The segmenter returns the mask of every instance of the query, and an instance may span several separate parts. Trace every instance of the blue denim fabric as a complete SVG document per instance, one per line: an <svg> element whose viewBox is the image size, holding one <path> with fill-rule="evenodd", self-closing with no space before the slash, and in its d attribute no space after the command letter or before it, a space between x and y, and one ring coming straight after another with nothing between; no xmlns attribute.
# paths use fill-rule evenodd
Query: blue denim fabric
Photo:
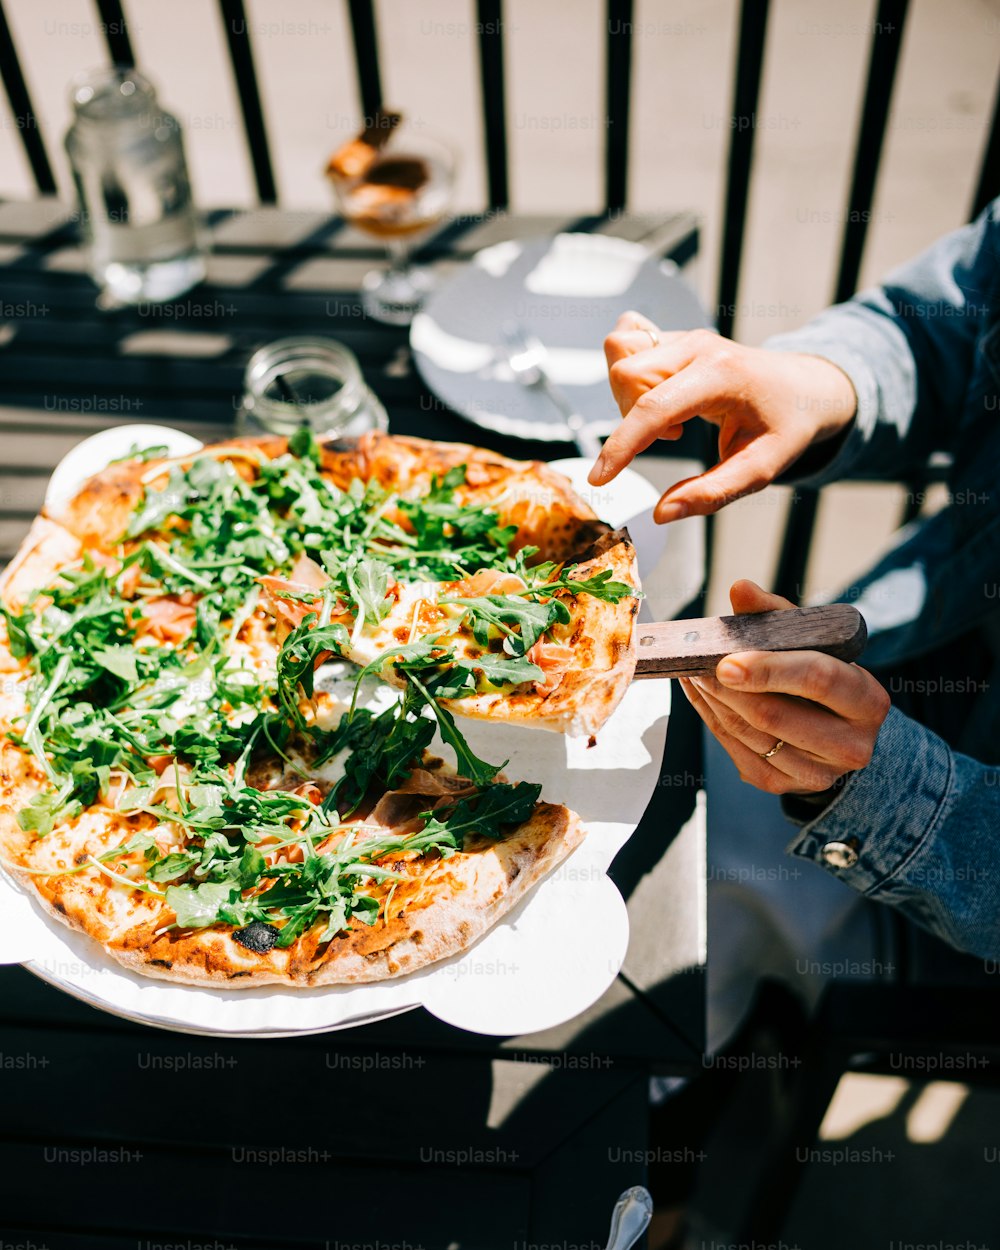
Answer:
<svg viewBox="0 0 1000 1250"><path fill-rule="evenodd" d="M949 505L936 516L903 532L894 548L844 596L860 607L869 627L870 643L863 660L866 667L885 669L938 652L1000 615L1000 220L1000 201L995 201L974 224L950 234L914 260L890 274L882 286L826 311L798 331L772 338L766 347L825 357L846 371L858 395L857 416L846 438L825 464L812 452L800 462L799 484L817 486L854 475L899 480L920 469L935 451L950 454ZM858 891L892 905L957 948L991 959L1000 958L1000 770L979 761L1000 759L1000 687L980 682L962 755L925 726L894 707L881 730L870 766L852 775L822 814L803 825L787 850L815 862ZM831 867L821 856L826 843L853 838L858 845L858 862L850 868Z"/></svg>

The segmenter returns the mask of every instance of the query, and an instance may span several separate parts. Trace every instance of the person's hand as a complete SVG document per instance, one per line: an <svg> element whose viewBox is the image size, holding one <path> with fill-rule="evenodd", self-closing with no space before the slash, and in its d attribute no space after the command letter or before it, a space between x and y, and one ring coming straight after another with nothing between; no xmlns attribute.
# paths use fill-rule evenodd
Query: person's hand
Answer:
<svg viewBox="0 0 1000 1250"><path fill-rule="evenodd" d="M878 733L891 705L886 690L864 669L814 651L735 653L719 661L715 677L681 678L681 685L696 711L732 759L743 781L772 794L818 793L828 789L847 773L864 768L871 759ZM766 592L752 582L743 579L732 586L730 595L734 613L755 613L794 607L789 601ZM778 741L784 744L766 759Z"/></svg>
<svg viewBox="0 0 1000 1250"><path fill-rule="evenodd" d="M605 342L611 389L624 419L606 443L588 478L592 485L602 485L613 479L636 455L658 439L679 439L685 422L697 416L719 427L719 463L700 475L674 484L661 498L653 514L658 523L677 520L685 516L714 513L727 504L768 485L814 443L833 438L853 420L857 398L850 380L838 367L819 357L746 347L706 330L663 333L637 312L624 313Z"/></svg>

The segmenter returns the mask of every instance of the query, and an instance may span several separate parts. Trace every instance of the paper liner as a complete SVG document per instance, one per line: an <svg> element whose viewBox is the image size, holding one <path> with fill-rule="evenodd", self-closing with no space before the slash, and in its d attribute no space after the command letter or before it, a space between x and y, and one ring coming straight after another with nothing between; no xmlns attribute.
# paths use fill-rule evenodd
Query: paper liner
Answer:
<svg viewBox="0 0 1000 1250"><path fill-rule="evenodd" d="M635 682L593 745L550 732L464 720L461 725L473 749L491 760L509 759L507 778L542 782L542 797L575 809L588 832L583 844L468 951L403 978L356 987L220 989L191 987L141 976L119 967L94 940L57 922L5 875L0 875L0 963L17 963L74 996L111 1013L151 1025L193 1033L235 1036L282 1036L352 1027L423 1005L437 1017L463 1029L486 1034L518 1034L551 1028L584 1011L606 991L622 966L628 943L628 917L623 899L605 871L635 829L657 784L669 713L670 683L666 679ZM163 427L127 426L103 432L73 449L54 473L49 497L57 507L80 482L132 447L166 443L178 454L193 447L187 435ZM605 519L617 526L649 514L659 492L631 469L597 493L586 485L587 462L573 460L556 462ZM640 534L639 564L646 570L657 562L665 530ZM452 760L451 749L436 740L430 749Z"/></svg>

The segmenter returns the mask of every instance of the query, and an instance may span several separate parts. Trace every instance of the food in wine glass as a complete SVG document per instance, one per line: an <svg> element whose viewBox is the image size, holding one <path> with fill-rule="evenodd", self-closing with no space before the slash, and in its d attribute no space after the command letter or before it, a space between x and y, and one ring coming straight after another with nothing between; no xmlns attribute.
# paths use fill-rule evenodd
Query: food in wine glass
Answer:
<svg viewBox="0 0 1000 1250"><path fill-rule="evenodd" d="M444 218L451 201L454 177L454 160L446 145L403 124L399 113L378 113L362 133L338 150L326 167L345 219L357 228L386 243L390 263L387 269L367 274L361 287L365 310L376 319L398 325L409 324L432 285L428 271L412 267L409 257L409 241Z"/></svg>

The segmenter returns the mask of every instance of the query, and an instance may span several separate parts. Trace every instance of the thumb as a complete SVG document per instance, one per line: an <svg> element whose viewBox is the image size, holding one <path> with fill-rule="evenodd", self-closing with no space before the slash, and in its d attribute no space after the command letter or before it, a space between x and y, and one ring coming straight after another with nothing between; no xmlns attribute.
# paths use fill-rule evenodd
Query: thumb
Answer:
<svg viewBox="0 0 1000 1250"><path fill-rule="evenodd" d="M782 597L763 590L759 585L747 579L741 579L734 583L730 590L730 598L734 613L738 615L760 613L769 611L791 609L795 607L793 603Z"/></svg>

